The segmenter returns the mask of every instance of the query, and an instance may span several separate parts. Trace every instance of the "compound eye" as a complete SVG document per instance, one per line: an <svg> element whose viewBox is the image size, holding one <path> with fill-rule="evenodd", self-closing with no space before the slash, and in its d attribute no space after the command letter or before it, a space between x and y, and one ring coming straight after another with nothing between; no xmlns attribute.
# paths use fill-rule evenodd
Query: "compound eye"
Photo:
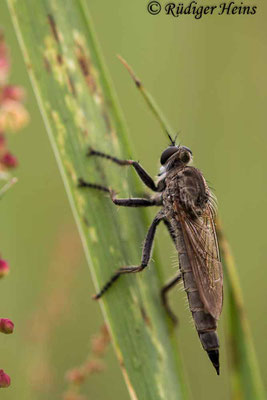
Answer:
<svg viewBox="0 0 267 400"><path fill-rule="evenodd" d="M160 163L161 161L161 165L164 165L171 156L178 151L178 148L176 146L172 146L170 147L169 147L165 150L164 151L161 156Z"/></svg>

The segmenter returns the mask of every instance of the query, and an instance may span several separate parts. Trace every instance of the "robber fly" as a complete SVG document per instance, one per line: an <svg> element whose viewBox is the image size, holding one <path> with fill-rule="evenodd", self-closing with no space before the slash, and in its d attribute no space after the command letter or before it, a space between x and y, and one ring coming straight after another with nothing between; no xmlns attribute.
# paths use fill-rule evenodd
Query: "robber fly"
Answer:
<svg viewBox="0 0 267 400"><path fill-rule="evenodd" d="M223 300L223 277L214 223L215 213L215 199L208 186L201 172L197 169L188 165L192 159L192 151L187 147L175 144L174 140L168 135L171 141L171 145L163 151L160 161L162 166L156 184L153 180L138 162L130 160L122 160L89 148L88 156L100 157L105 158L121 166L133 166L139 176L145 185L157 194L150 198L138 198L118 199L114 191L104 186L79 180L79 186L100 190L109 193L114 204L118 206L135 207L161 206L161 210L156 215L148 231L143 248L141 264L137 266L128 266L119 268L94 298L99 299L122 274L139 272L146 268L149 262L156 229L161 221L165 224L178 252L179 260L179 273L166 285L162 288L161 295L163 304L170 317L175 321L175 317L168 304L167 293L172 288L182 279L197 332L203 347L219 375L220 371L219 360L219 340L216 332L218 319L221 313Z"/></svg>

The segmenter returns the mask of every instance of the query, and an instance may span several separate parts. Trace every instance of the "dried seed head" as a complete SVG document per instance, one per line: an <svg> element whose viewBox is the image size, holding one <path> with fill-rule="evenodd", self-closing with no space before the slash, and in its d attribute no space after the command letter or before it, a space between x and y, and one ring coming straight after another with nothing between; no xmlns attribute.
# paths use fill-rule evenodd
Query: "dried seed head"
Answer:
<svg viewBox="0 0 267 400"><path fill-rule="evenodd" d="M108 330L106 325L103 325L101 329L101 333L93 337L92 342L92 352L97 356L101 356L105 353L108 343L109 345L110 339L110 338Z"/></svg>
<svg viewBox="0 0 267 400"><path fill-rule="evenodd" d="M84 365L84 370L87 375L89 375L93 373L99 373L104 371L105 369L105 365L103 361L96 359L92 359Z"/></svg>
<svg viewBox="0 0 267 400"><path fill-rule="evenodd" d="M10 268L8 262L0 258L0 278L1 278L5 276L9 273Z"/></svg>
<svg viewBox="0 0 267 400"><path fill-rule="evenodd" d="M68 392L63 395L63 400L86 400L88 399L84 396L73 392Z"/></svg>
<svg viewBox="0 0 267 400"><path fill-rule="evenodd" d="M11 380L9 376L10 375L7 375L1 368L0 373L0 388L6 388L10 386Z"/></svg>
<svg viewBox="0 0 267 400"><path fill-rule="evenodd" d="M109 331L107 325L108 324L103 324L101 328L101 333L105 338L107 342L110 342L110 336Z"/></svg>
<svg viewBox="0 0 267 400"><path fill-rule="evenodd" d="M4 131L9 130L13 131L17 131L24 127L28 122L29 120L29 115L23 104L22 104L17 101L12 100L8 99L2 105L0 113L0 130Z"/></svg>
<svg viewBox="0 0 267 400"><path fill-rule="evenodd" d="M14 324L10 319L2 318L0 320L0 332L7 334L9 334L13 333L14 328Z"/></svg>
<svg viewBox="0 0 267 400"><path fill-rule="evenodd" d="M67 381L68 381L75 384L81 384L85 379L85 375L83 371L79 368L75 368L67 372L66 377Z"/></svg>

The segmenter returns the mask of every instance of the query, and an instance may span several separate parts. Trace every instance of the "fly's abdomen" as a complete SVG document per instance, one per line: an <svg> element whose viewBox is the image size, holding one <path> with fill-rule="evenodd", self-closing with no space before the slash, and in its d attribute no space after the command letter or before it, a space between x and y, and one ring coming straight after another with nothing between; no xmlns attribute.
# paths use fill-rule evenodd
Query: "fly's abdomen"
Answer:
<svg viewBox="0 0 267 400"><path fill-rule="evenodd" d="M193 273L186 250L181 230L178 222L176 228L177 248L179 255L179 266L183 277L184 287L187 294L190 309L202 346L207 352L218 374L219 374L219 340L216 332L217 326L217 320L204 310L204 305L201 300L200 296Z"/></svg>
<svg viewBox="0 0 267 400"><path fill-rule="evenodd" d="M204 306L201 300L192 271L191 269L184 269L181 259L187 256L183 254L179 257L184 286L185 290L187 294L190 310L192 314L195 324L197 330L200 335L202 335L206 332L214 331L217 327L216 320L208 313L204 312ZM203 347L206 349L203 342Z"/></svg>

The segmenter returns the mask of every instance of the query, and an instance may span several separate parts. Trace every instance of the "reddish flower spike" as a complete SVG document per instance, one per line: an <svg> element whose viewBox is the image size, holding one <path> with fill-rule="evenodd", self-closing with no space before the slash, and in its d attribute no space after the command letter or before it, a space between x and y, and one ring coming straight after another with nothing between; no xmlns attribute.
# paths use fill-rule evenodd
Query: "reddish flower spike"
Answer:
<svg viewBox="0 0 267 400"><path fill-rule="evenodd" d="M6 141L5 137L3 133L0 133L0 151L5 148Z"/></svg>
<svg viewBox="0 0 267 400"><path fill-rule="evenodd" d="M13 333L14 328L14 324L10 319L4 318L0 318L0 332L7 334L9 334Z"/></svg>
<svg viewBox="0 0 267 400"><path fill-rule="evenodd" d="M7 100L6 99L18 101L23 101L23 100L25 97L25 92L23 88L18 86L13 85L9 85L4 87L2 94L3 101Z"/></svg>
<svg viewBox="0 0 267 400"><path fill-rule="evenodd" d="M9 376L10 375L7 375L1 368L0 373L0 388L6 388L10 386L11 380Z"/></svg>
<svg viewBox="0 0 267 400"><path fill-rule="evenodd" d="M6 152L3 156L0 162L8 168L15 168L18 164L17 158L10 153L11 152Z"/></svg>
<svg viewBox="0 0 267 400"><path fill-rule="evenodd" d="M0 278L4 277L5 276L9 273L10 268L8 262L2 259L0 259Z"/></svg>

